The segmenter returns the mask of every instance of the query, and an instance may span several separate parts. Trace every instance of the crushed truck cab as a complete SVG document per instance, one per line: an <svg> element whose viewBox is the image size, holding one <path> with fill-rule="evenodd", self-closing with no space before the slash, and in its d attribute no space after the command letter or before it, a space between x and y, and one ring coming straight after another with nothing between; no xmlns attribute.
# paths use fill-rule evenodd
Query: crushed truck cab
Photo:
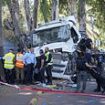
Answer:
<svg viewBox="0 0 105 105"><path fill-rule="evenodd" d="M73 16L69 16L71 17L63 18L58 20L52 21L43 25L42 25L34 30L33 37L33 46L35 46L34 50L37 57L38 55L39 57L39 50L42 49L44 50L46 46L47 46L52 53L53 57L53 65L52 76L57 78L61 78L68 79L70 78L70 74L72 70L73 72L73 67L72 63L73 63L72 55L73 53L76 49L76 47L81 38L81 36L79 32L76 27L76 22L74 17Z"/></svg>

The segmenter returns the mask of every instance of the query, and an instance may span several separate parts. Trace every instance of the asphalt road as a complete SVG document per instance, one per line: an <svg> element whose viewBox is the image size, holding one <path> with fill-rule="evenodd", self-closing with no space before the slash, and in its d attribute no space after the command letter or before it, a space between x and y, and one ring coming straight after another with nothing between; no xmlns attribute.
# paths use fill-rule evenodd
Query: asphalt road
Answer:
<svg viewBox="0 0 105 105"><path fill-rule="evenodd" d="M2 85L0 87L0 105L29 105L30 102L33 98L37 100L36 103L38 103L33 105L105 105L105 98L96 97L86 96L75 95L71 94L72 95L68 94L58 94L46 93L38 92L18 90ZM97 94L93 92L94 87L95 89L96 84L93 82L89 82L87 86L86 93L88 93ZM68 90L69 89L70 91L74 90L69 87L68 88L64 88L64 90ZM99 92L98 94L100 94Z"/></svg>

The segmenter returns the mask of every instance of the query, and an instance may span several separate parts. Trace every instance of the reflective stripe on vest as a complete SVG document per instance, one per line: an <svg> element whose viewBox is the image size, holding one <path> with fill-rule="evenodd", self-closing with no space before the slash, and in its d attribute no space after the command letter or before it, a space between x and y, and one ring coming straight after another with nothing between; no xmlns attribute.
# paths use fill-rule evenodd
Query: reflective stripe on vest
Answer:
<svg viewBox="0 0 105 105"><path fill-rule="evenodd" d="M16 56L16 67L19 68L24 68L23 58L23 54L19 53L17 53Z"/></svg>
<svg viewBox="0 0 105 105"><path fill-rule="evenodd" d="M3 57L4 61L4 68L7 69L13 69L14 67L14 61L15 55L12 53L8 53L4 55L6 56Z"/></svg>
<svg viewBox="0 0 105 105"><path fill-rule="evenodd" d="M46 61L48 61L50 52L46 52L48 53L45 53L46 59ZM53 58L51 58L51 61L46 65L52 65L53 63Z"/></svg>

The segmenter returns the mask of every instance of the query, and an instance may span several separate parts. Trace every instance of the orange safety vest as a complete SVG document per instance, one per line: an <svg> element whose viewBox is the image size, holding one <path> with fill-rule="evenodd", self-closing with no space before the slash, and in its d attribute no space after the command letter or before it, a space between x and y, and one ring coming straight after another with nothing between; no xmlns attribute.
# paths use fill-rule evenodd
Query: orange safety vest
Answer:
<svg viewBox="0 0 105 105"><path fill-rule="evenodd" d="M22 69L24 68L23 58L23 54L19 53L17 53L16 56L16 67Z"/></svg>

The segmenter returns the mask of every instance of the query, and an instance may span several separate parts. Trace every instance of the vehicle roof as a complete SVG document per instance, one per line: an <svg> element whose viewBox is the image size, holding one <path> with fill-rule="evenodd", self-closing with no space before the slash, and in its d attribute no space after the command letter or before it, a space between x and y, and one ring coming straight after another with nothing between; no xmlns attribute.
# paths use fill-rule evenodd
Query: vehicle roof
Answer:
<svg viewBox="0 0 105 105"><path fill-rule="evenodd" d="M48 29L56 27L63 26L70 24L71 28L73 24L74 23L67 22L69 23L65 22L57 22L59 23L48 24L35 29L35 31L45 30Z"/></svg>
<svg viewBox="0 0 105 105"><path fill-rule="evenodd" d="M70 16L68 17L67 17L63 19L56 20L46 23L35 29L35 31L40 31L41 30L48 29L52 28L66 25L70 24L71 28L75 23L76 25L76 21L74 17L75 16Z"/></svg>

